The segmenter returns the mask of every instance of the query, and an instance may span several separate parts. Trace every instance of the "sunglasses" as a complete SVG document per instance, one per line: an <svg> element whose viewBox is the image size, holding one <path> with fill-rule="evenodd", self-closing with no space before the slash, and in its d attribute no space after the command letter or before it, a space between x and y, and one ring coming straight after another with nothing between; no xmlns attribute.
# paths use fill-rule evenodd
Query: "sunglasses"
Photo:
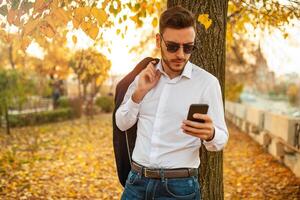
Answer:
<svg viewBox="0 0 300 200"><path fill-rule="evenodd" d="M167 48L167 51L171 53L173 53L177 52L180 48L181 44L173 42L166 42L163 37L161 33L160 35ZM195 45L191 44L184 44L182 45L183 47L183 52L186 54L190 54L195 50L197 49Z"/></svg>

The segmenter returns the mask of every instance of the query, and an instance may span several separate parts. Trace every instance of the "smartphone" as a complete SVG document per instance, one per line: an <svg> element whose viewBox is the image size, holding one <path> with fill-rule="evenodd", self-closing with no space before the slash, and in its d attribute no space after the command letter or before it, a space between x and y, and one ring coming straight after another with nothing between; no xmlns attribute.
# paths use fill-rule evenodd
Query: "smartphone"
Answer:
<svg viewBox="0 0 300 200"><path fill-rule="evenodd" d="M187 119L192 121L201 122L199 123L204 123L204 120L200 119L195 119L193 116L194 113L207 114L209 106L206 104L191 104L189 110Z"/></svg>

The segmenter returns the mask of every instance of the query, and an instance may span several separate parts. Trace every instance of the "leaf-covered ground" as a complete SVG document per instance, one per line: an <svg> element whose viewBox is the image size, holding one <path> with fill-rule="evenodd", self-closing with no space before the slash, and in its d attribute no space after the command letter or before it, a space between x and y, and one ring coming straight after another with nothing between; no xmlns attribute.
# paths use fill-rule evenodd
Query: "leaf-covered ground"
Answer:
<svg viewBox="0 0 300 200"><path fill-rule="evenodd" d="M116 175L112 141L111 115L100 115L89 121L85 118L77 120L26 128L13 129L11 135L7 136L4 132L0 132L0 199L97 199L104 200L119 199L122 191ZM230 126L230 140L224 151L224 179L225 199L298 199L300 192L300 182L288 169L277 162L269 155L263 152L259 145L254 142L245 134Z"/></svg>
<svg viewBox="0 0 300 200"><path fill-rule="evenodd" d="M230 135L229 141L224 151L224 181L225 199L235 200L246 199L256 200L260 199L267 200L271 199L282 200L300 200L300 178L296 178L294 174L286 167L278 162L269 154L264 152L263 148L246 134L242 132L228 122Z"/></svg>
<svg viewBox="0 0 300 200"><path fill-rule="evenodd" d="M83 119L34 127L23 128L19 129L13 129L11 136L6 136L3 132L0 137L0 146L1 150L0 161L0 197L4 199L105 199L110 200L119 198L122 189L118 182L115 171L115 167L114 156L112 146L112 140L111 115L101 115L88 122L87 119Z"/></svg>

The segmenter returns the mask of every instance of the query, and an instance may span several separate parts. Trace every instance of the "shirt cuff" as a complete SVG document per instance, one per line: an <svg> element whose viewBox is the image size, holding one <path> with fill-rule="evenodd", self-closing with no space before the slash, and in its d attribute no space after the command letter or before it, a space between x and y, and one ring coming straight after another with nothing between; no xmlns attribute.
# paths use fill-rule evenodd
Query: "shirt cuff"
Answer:
<svg viewBox="0 0 300 200"><path fill-rule="evenodd" d="M134 110L139 109L139 108L141 104L142 103L136 103L132 100L132 96L131 96L128 101L127 104L128 109L133 109Z"/></svg>
<svg viewBox="0 0 300 200"><path fill-rule="evenodd" d="M219 131L221 131L216 127L214 127L214 137L210 140L209 141L203 140L203 143L206 144L211 145L209 144L214 144L216 141L217 136Z"/></svg>

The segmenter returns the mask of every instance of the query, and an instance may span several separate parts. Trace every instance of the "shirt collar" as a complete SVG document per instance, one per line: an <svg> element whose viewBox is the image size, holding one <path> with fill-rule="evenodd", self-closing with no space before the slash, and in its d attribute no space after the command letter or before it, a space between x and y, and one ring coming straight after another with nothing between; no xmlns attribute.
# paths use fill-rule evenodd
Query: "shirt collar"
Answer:
<svg viewBox="0 0 300 200"><path fill-rule="evenodd" d="M180 77L184 76L190 79L192 74L192 63L191 65L190 61L188 61L185 66L183 71L180 76ZM162 67L162 63L161 58L158 64L157 63L156 69L157 69L163 74L167 76L167 75L164 71Z"/></svg>

